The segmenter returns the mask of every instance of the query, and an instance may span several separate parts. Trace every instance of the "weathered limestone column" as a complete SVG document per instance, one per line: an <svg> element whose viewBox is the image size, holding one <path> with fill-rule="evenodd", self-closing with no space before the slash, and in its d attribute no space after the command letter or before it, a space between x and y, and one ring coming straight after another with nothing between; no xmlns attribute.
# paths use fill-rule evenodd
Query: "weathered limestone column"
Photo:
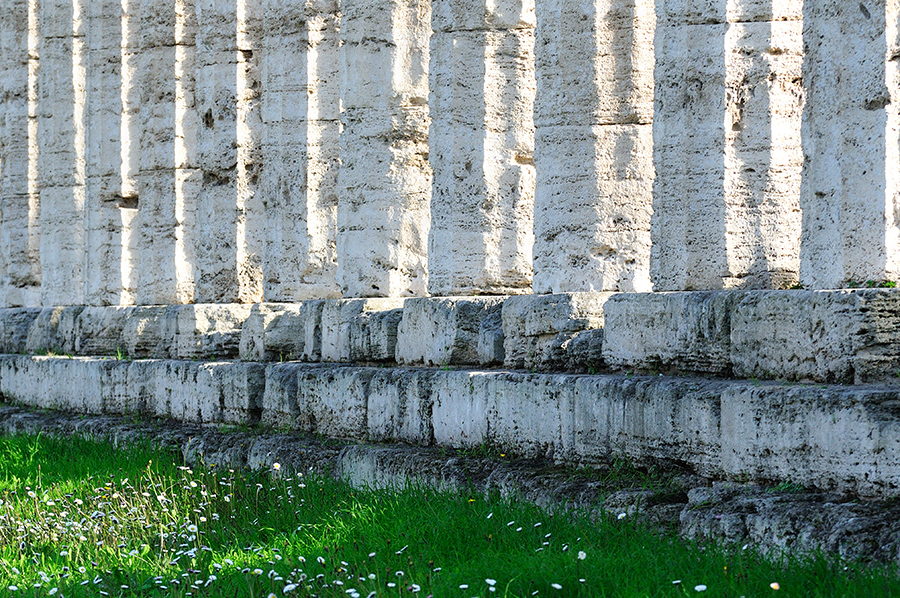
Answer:
<svg viewBox="0 0 900 598"><path fill-rule="evenodd" d="M37 156L31 145L36 143L37 121L34 112L36 102L37 52L37 3L33 0L7 0L3 6L3 16L0 20L0 267L0 306L36 306L40 304L40 275L38 198L31 170Z"/></svg>
<svg viewBox="0 0 900 598"><path fill-rule="evenodd" d="M537 173L535 202L534 291L540 293L587 291L649 291L650 218L652 181L653 57L653 0L550 0L537 3L537 36L536 51L537 78L535 158Z"/></svg>
<svg viewBox="0 0 900 598"><path fill-rule="evenodd" d="M428 156L428 71L431 12L429 0L346 0L341 6L343 128L340 139L341 167L338 178L337 251L337 277L345 297L383 297L420 296L426 293L427 263L426 248L430 217L429 212L432 179Z"/></svg>
<svg viewBox="0 0 900 598"><path fill-rule="evenodd" d="M177 275L175 249L177 227L175 181L176 69L176 13L170 0L142 0L138 30L141 37L139 73L127 83L140 86L139 127L139 221L138 304L176 304Z"/></svg>
<svg viewBox="0 0 900 598"><path fill-rule="evenodd" d="M41 45L39 162L41 239L40 248L42 279L41 298L44 305L83 305L85 240L84 229L85 175L85 104L86 97L85 42L85 0L42 0L40 10Z"/></svg>
<svg viewBox="0 0 900 598"><path fill-rule="evenodd" d="M893 0L846 2L839 0L806 0L803 9L803 35L807 50L802 77L809 91L803 122L803 148L805 159L801 197L803 220L800 274L802 283L812 288L840 288L852 282L896 280L900 277L900 2Z"/></svg>
<svg viewBox="0 0 900 598"><path fill-rule="evenodd" d="M785 288L797 282L800 225L799 198L802 161L799 133L804 90L800 72L802 52L800 0L743 2L718 0L700 5L673 0L657 0L656 85L654 128L654 161L656 169L652 229L651 278L656 291L732 288Z"/></svg>
<svg viewBox="0 0 900 598"><path fill-rule="evenodd" d="M260 199L256 193L260 163L258 133L260 122L258 110L259 79L258 56L253 56L259 40L257 4L243 0L196 0L198 17L196 79L197 107L201 122L197 136L198 164L203 176L195 207L195 301L211 303L262 301L261 234L259 222L262 217Z"/></svg>
<svg viewBox="0 0 900 598"><path fill-rule="evenodd" d="M121 0L99 0L86 3L86 44L87 56L85 188L85 303L89 305L117 305L134 303L136 280L131 276L135 236L132 226L137 212L136 197L124 195L121 175L122 149L121 141L123 106L121 59L123 42L122 30L123 16Z"/></svg>
<svg viewBox="0 0 900 598"><path fill-rule="evenodd" d="M267 301L293 301L341 296L335 277L337 268L335 251L340 122L340 45L338 36L339 14L337 0L295 3L278 0L264 0L264 44L261 68L262 86L261 112L264 129L262 140L263 163L260 190L265 207L264 296Z"/></svg>
<svg viewBox="0 0 900 598"><path fill-rule="evenodd" d="M428 258L430 294L438 296L484 294L509 294L531 292L535 171L533 162L534 142L534 0L507 0L503 2L433 0L430 63L430 103L432 122L429 132L429 159L434 171Z"/></svg>

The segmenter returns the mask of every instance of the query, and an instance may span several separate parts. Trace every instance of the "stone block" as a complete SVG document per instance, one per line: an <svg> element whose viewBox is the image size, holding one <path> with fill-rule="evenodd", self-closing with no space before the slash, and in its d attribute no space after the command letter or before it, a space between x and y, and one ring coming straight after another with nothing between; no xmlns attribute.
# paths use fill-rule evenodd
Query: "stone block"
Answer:
<svg viewBox="0 0 900 598"><path fill-rule="evenodd" d="M264 303L253 305L247 318L241 328L239 351L241 359L252 361L287 361L300 359L306 351L306 319L302 315L303 304L288 304Z"/></svg>
<svg viewBox="0 0 900 598"><path fill-rule="evenodd" d="M897 394L895 390L867 388L738 383L723 391L721 401L721 469L733 478L785 479L802 486L853 493L866 498L894 492L900 484L900 473L896 466L896 447L900 445L900 427L897 420Z"/></svg>
<svg viewBox="0 0 900 598"><path fill-rule="evenodd" d="M367 397L369 383L376 370L372 368L361 368L338 366L319 368L306 366L306 369L298 370L297 397L299 416L295 423L297 429L336 438L366 438L368 433L367 416Z"/></svg>
<svg viewBox="0 0 900 598"><path fill-rule="evenodd" d="M505 356L504 343L505 339L503 331L502 309L494 311L487 314L482 318L478 333L477 346L479 364L488 366L497 365L502 365L505 360Z"/></svg>
<svg viewBox="0 0 900 598"><path fill-rule="evenodd" d="M431 386L434 375L434 371L392 368L378 370L369 382L367 397L367 422L369 439L376 442L397 441L424 446L433 445L434 437L432 425L432 403Z"/></svg>
<svg viewBox="0 0 900 598"><path fill-rule="evenodd" d="M42 308L8 308L0 310L0 351L9 354L26 352L28 346L27 342L32 328L42 312Z"/></svg>
<svg viewBox="0 0 900 598"><path fill-rule="evenodd" d="M177 319L177 356L184 359L197 358L239 358L239 348L243 323L250 316L251 306L243 304L196 304L176 307Z"/></svg>
<svg viewBox="0 0 900 598"><path fill-rule="evenodd" d="M350 361L357 362L394 362L398 336L398 328L404 313L404 309L399 307L393 309L374 311L364 310L350 321Z"/></svg>
<svg viewBox="0 0 900 598"><path fill-rule="evenodd" d="M131 307L88 307L84 308L75 320L74 337L74 352L80 355L95 356L110 356L127 355L127 350L124 335L127 323L135 309Z"/></svg>
<svg viewBox="0 0 900 598"><path fill-rule="evenodd" d="M603 353L606 365L618 369L665 370L669 369L727 375L731 372L732 313L734 306L743 294L734 292L692 292L684 293L615 294L605 305L604 346Z"/></svg>
<svg viewBox="0 0 900 598"><path fill-rule="evenodd" d="M504 302L502 310L504 340L505 366L512 368L558 369L567 366L566 347L579 332L604 327L604 305L613 293L569 293L551 295L510 297Z"/></svg>
<svg viewBox="0 0 900 598"><path fill-rule="evenodd" d="M893 289L865 289L867 290L755 292L742 294L734 309L731 325L731 358L736 376L826 382L900 384L900 291Z"/></svg>
<svg viewBox="0 0 900 598"><path fill-rule="evenodd" d="M347 362L352 360L371 361L381 361L392 358L397 336L396 328L399 323L398 313L373 317L374 312L389 312L403 307L403 299L377 298L375 299L352 299L327 301L323 308L321 317L322 327L321 361L330 362Z"/></svg>
<svg viewBox="0 0 900 598"><path fill-rule="evenodd" d="M504 301L503 297L455 297L451 298L420 298L407 300L404 305L403 318L399 326L396 356L398 363L407 364L446 365L477 364L483 361L496 361L496 347L492 345L484 326L487 318L500 314ZM479 349L479 340L484 332L485 340L484 354ZM496 333L492 340L496 343Z"/></svg>
<svg viewBox="0 0 900 598"><path fill-rule="evenodd" d="M178 316L179 306L137 306L130 311L122 333L123 344L126 354L132 358L158 358L177 357Z"/></svg>

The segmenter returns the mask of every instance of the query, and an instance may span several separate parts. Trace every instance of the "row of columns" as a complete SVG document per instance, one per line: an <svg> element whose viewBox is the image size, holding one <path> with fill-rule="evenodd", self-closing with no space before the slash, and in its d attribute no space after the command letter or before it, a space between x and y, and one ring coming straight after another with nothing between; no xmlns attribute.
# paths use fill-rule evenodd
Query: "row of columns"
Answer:
<svg viewBox="0 0 900 598"><path fill-rule="evenodd" d="M1 0L0 10L0 280L6 305L295 301L311 298L789 287L797 282L820 289L900 275L900 0L753 0L303 0Z"/></svg>

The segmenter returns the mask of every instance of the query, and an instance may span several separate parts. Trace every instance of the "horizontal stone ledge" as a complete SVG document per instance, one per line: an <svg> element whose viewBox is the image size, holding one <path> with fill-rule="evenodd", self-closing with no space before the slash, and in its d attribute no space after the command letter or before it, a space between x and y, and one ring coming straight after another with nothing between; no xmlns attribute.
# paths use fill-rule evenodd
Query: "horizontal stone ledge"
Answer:
<svg viewBox="0 0 900 598"><path fill-rule="evenodd" d="M900 289L861 289L826 291L708 291L613 295L604 305L604 337L603 356L607 368L699 372L738 377L814 382L869 384L900 384Z"/></svg>
<svg viewBox="0 0 900 598"><path fill-rule="evenodd" d="M707 291L660 293L574 293L547 295L312 300L299 303L227 304L107 307L12 308L0 310L0 351L7 353L105 355L142 359L242 359L248 361L290 361L401 365L502 367L535 371L689 373L727 377L833 383L900 384L900 289L864 289L829 291Z"/></svg>
<svg viewBox="0 0 900 598"><path fill-rule="evenodd" d="M257 423L314 433L329 437L463 448L489 445L523 457L540 457L571 464L601 464L620 454L645 465L662 461L683 464L704 477L747 480L786 480L805 486L883 497L900 495L900 389L890 387L807 385L663 376L529 374L520 372L371 367L295 363L201 362L170 360L129 360L0 355L0 392L8 400L32 406L96 414L142 413L200 423Z"/></svg>

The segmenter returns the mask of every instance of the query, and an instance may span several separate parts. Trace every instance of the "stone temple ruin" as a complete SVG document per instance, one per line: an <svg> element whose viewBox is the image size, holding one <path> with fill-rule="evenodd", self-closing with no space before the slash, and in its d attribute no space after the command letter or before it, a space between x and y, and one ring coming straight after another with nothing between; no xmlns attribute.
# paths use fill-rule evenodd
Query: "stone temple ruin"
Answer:
<svg viewBox="0 0 900 598"><path fill-rule="evenodd" d="M0 378L0 392L11 401L90 413L144 413L199 422L260 422L337 437L459 447L488 444L568 463L595 463L622 451L637 463L668 459L715 478L776 480L879 497L900 496L900 291L887 287L900 278L900 0L11 0L0 0Z"/></svg>

